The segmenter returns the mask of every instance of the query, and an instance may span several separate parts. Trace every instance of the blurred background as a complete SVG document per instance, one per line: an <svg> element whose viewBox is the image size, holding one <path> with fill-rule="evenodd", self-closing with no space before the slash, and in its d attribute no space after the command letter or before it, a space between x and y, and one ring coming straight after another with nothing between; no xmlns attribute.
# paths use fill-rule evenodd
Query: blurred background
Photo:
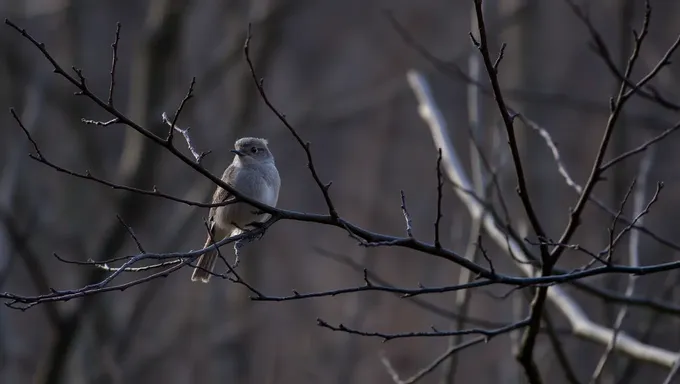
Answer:
<svg viewBox="0 0 680 384"><path fill-rule="evenodd" d="M188 103L177 124L190 129L197 150L211 151L202 164L218 176L230 161L233 142L242 135L268 137L282 178L280 208L325 213L325 204L306 167L304 152L260 99L241 53L248 22L253 23L252 57L271 100L311 146L323 181L333 180L331 194L341 216L369 230L404 235L399 191L404 189L417 238L432 242L436 207L436 149L404 75L411 67L422 71L429 80L463 161L470 166L470 107L475 97L467 77L469 56L478 54L470 42L472 1L411 1L133 0L1 0L0 13L28 30L65 68L81 67L91 88L105 98L108 92L111 48L117 21L122 22L114 106L159 135L167 131L160 118L163 111L173 114L195 75L195 98ZM61 303L40 305L25 312L0 308L0 383L392 383L380 359L385 355L402 377L409 377L440 355L453 340L443 337L389 341L334 332L316 325L316 318L358 329L387 333L501 326L525 316L530 297L521 290L501 300L507 286L471 290L467 308L461 307L454 292L404 300L388 293L360 293L298 301L252 302L246 288L214 277L210 284L191 284L189 267L168 277L126 290ZM75 260L101 260L138 252L116 214L131 226L148 252L185 251L203 246L207 210L113 190L59 173L26 157L32 148L7 110L14 106L47 158L61 166L139 188L157 187L162 191L191 200L208 201L215 185L129 128L117 125L103 127L81 124L80 118L108 120L109 116L58 76L37 49L8 26L0 27L0 218L0 290L28 295L78 287L103 278L100 270L61 263L52 254ZM584 184L609 114L609 101L620 85L590 47L587 29L563 0L486 0L484 5L492 54L508 43L498 76L511 106L546 128L559 145L564 162L576 181ZM245 248L240 267L243 278L266 294L276 296L361 285L363 267L390 284L412 288L457 283L460 269L454 264L403 249L362 247L337 228L284 220L271 227L262 240ZM578 197L562 180L541 137L518 122L516 126L532 199L550 237L558 238ZM422 379L423 383L524 383L523 373L513 356L518 334L513 332L466 349ZM526 227L499 117L482 68L478 143L493 164L502 164L498 176L514 225ZM663 237L677 238L679 137L671 136L657 146L648 187L661 180L667 186L644 224ZM623 68L631 48L631 27L640 28L645 4L634 0L583 2L619 68ZM635 97L622 114L608 157L632 148L674 124L678 114ZM651 29L633 78L648 73L676 37L680 3L654 1ZM678 318L632 307L622 329L661 348L680 349ZM470 242L470 217L448 183L444 186L442 230L443 244L462 254ZM573 337L567 323L548 305L570 363L581 381L590 377L605 347ZM632 383L663 378L668 370L613 354L602 377L604 383ZM636 173L640 158L634 157L610 172L594 193L616 211ZM597 251L607 246L612 217L590 206L574 242ZM639 278L636 295L678 302L677 273L669 272ZM549 339L541 333L535 354L546 383L567 383ZM611 327L619 307L566 286L593 319ZM644 236L640 245L643 265L676 260L675 252ZM652 83L667 99L677 100L678 65L672 64ZM488 241L485 245L497 271L521 275L505 252ZM623 292L626 276L602 276L587 279L593 285ZM588 260L580 253L566 252L561 266L578 266ZM625 262L626 245L621 244L619 261ZM190 156L181 139L177 147Z"/></svg>

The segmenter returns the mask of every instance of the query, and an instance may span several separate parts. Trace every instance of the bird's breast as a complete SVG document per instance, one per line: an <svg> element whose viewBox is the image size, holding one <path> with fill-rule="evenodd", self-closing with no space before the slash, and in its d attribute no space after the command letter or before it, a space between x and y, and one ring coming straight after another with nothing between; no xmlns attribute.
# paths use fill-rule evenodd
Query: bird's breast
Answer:
<svg viewBox="0 0 680 384"><path fill-rule="evenodd" d="M268 183L264 183L264 188L262 188L262 192L259 200L263 203L271 206L275 206L277 202L278 198L278 189Z"/></svg>

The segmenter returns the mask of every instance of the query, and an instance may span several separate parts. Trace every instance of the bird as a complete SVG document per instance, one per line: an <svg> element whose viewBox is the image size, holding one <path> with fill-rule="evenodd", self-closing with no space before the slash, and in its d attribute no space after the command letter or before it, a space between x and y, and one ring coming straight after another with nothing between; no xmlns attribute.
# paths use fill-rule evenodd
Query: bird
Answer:
<svg viewBox="0 0 680 384"><path fill-rule="evenodd" d="M268 142L265 138L243 137L236 141L232 150L234 157L232 163L224 170L221 180L245 196L270 206L275 207L278 201L281 182L274 158L268 147ZM244 202L237 202L231 204L210 208L207 225L209 232L204 248L208 247L214 242L246 232L248 228L258 223L262 223L269 219L271 215L262 212L257 208ZM199 257L191 277L192 282L198 282L208 283L215 267L219 251L215 249L205 253ZM218 186L213 194L212 203L223 203L234 196L228 191ZM238 241L234 246L238 263L238 248L242 245Z"/></svg>

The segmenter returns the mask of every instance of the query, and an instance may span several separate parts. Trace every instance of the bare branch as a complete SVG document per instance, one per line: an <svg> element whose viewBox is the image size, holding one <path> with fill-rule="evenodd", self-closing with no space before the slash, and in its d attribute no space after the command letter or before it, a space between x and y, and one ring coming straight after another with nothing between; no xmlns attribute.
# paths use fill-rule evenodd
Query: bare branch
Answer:
<svg viewBox="0 0 680 384"><path fill-rule="evenodd" d="M161 115L163 122L171 127L170 133L173 128L182 134L187 144L187 145L195 160L196 164L200 164L204 157L211 153L211 151L203 152L199 153L193 145L191 138L189 134L189 127L183 129L177 126L169 120L165 112Z"/></svg>
<svg viewBox="0 0 680 384"><path fill-rule="evenodd" d="M638 181L634 199L634 211L639 212L637 220L642 225L644 212L648 212L650 204L647 204L647 207L643 207L646 198L645 191L647 180L652 163L654 151L652 150L647 152L640 165L638 176ZM600 377L604 370L605 365L615 348L618 336L628 311L629 305L623 304L618 313L613 326L614 332L611 340L608 344L604 353L601 357L594 371L590 382L594 384L598 382ZM632 231L630 236L629 245L629 266L634 267L640 265L639 248L639 231ZM628 282L625 293L625 297L630 297L634 294L635 286L638 277L635 275L629 275Z"/></svg>
<svg viewBox="0 0 680 384"><path fill-rule="evenodd" d="M441 148L438 151L437 164L436 168L437 176L437 208L436 219L434 225L435 235L434 244L436 248L441 248L440 237L440 222L443 215L441 211L442 199L443 175L442 176L441 165L442 153Z"/></svg>
<svg viewBox="0 0 680 384"><path fill-rule="evenodd" d="M562 161L558 148L547 130L520 114L519 118L529 127L536 131L544 140L550 150L558 168L559 172L565 180L566 184L580 194L583 192L583 187L574 181L571 177ZM658 141L680 128L680 122L672 127L633 150L629 151L606 163L601 168L603 172L613 165L612 162L617 163L635 154L645 150ZM643 226L633 223L631 219L619 214L619 220L653 239L663 245L677 251L680 251L680 244L677 244L672 241L662 237ZM606 212L612 217L617 217L616 212L609 208L600 200L591 194L589 201L594 202L596 206ZM567 247L567 244L562 244L561 247Z"/></svg>
<svg viewBox="0 0 680 384"><path fill-rule="evenodd" d="M493 65L493 69L496 74L498 71L498 67L504 56L504 52L507 45L506 43L502 43L500 49L498 56L495 61Z"/></svg>
<svg viewBox="0 0 680 384"><path fill-rule="evenodd" d="M267 106L285 126L304 150L307 158L307 165L314 180L321 191L325 200L329 213L330 217L334 219L339 218L329 193L329 189L332 184L332 181L324 184L319 177L314 164L310 148L311 144L304 141L293 127L289 123L284 115L276 109L270 101L264 89L264 80L256 74L250 55L251 26L249 22L247 36L244 45L244 54L254 82L261 97Z"/></svg>
<svg viewBox="0 0 680 384"><path fill-rule="evenodd" d="M110 83L108 97L108 105L113 107L114 103L114 98L113 100L114 93L115 81L116 67L118 59L118 45L120 37L121 23L117 21L114 41L111 45L112 49L112 57L110 75Z"/></svg>
<svg viewBox="0 0 680 384"><path fill-rule="evenodd" d="M33 145L36 154L28 154L32 159L49 167L59 172L78 178L93 181L111 188L144 195L161 198L192 206L207 208L219 206L223 206L235 203L237 199L231 199L224 202L214 203L205 203L187 200L163 193L156 188L149 190L142 189L128 186L111 182L92 175L88 170L83 173L70 170L62 167L48 160L41 152L36 142L31 135L26 129L20 119L16 114L12 108L11 113L14 118L22 129L27 138Z"/></svg>
<svg viewBox="0 0 680 384"><path fill-rule="evenodd" d="M513 122L515 115L511 115L507 107L501 91L496 71L490 57L488 46L485 24L481 0L474 0L475 11L478 25L479 42L477 46L480 52L492 86L494 96L505 127L518 183L518 193L525 211L535 233L540 238L547 238L533 207L530 199L523 168L519 153L519 148L516 140ZM543 246L541 249L541 254L543 258L547 258L548 252L547 247ZM544 264L548 261L544 259Z"/></svg>
<svg viewBox="0 0 680 384"><path fill-rule="evenodd" d="M405 220L406 226L406 231L407 235L409 238L413 238L412 227L412 221L406 205L406 199L405 194L403 190L400 191L401 199L401 209Z"/></svg>
<svg viewBox="0 0 680 384"><path fill-rule="evenodd" d="M454 346L450 346L447 350L430 364L412 376L404 380L400 379L398 374L389 361L385 356L381 356L381 361L395 384L411 384L415 383L433 371L443 362L449 358L454 354L468 347L487 341L487 336L483 336L466 341Z"/></svg>
<svg viewBox="0 0 680 384"><path fill-rule="evenodd" d="M472 217L483 217L484 228L494 241L504 249L508 249L519 259L527 263L516 263L518 268L527 276L535 276L535 269L528 262L529 258L524 252L521 246L512 238L507 238L493 216L489 215L483 216L485 210L479 202L464 191L471 188L471 184L467 177L451 143L444 119L436 105L427 83L421 74L413 70L407 73L407 78L419 102L418 109L419 113L430 129L436 147L442 148L443 156L443 168L453 184L463 186L454 190L466 207ZM575 301L559 286L552 285L547 291L547 297L566 318L577 336L603 344L607 344L613 336L613 331L593 322ZM615 349L638 359L669 367L673 365L680 354L642 343L621 331ZM622 266L613 267L604 266L574 273L580 274L603 269L622 268ZM550 276L528 278L529 280L550 278ZM632 268L628 266L623 268Z"/></svg>
<svg viewBox="0 0 680 384"><path fill-rule="evenodd" d="M603 135L602 140L589 176L580 197L571 213L569 221L559 241L561 243L567 243L576 230L582 210L583 210L595 185L600 178L604 156L616 122L624 105L635 92L656 76L662 67L666 65L670 57L680 45L680 35L678 39L673 43L659 63L639 81L630 87L627 81L622 81L617 95L613 100L612 110ZM651 13L651 9L647 1L647 9L642 24L641 32L635 36L634 47L627 63L623 78L628 79L638 58L643 42L647 35ZM557 258L563 252L564 248L555 248L550 256Z"/></svg>
<svg viewBox="0 0 680 384"><path fill-rule="evenodd" d="M116 290L121 291L157 278L165 277L188 265L196 258L206 252L232 242L236 241L253 233L258 233L265 230L277 220L271 219L261 227L248 232L227 238L205 248L196 251L165 253L144 253L136 255L130 258L117 268L105 268L114 272L100 281L77 289L67 290L56 290L50 287L50 293L34 296L26 296L9 293L0 293L0 298L8 299L7 307L24 310L41 303L60 301L65 301L73 299ZM135 264L141 261L152 259L158 260L183 259L181 263L176 264L168 263L171 267L145 277L116 285L110 285L118 276L127 271Z"/></svg>
<svg viewBox="0 0 680 384"><path fill-rule="evenodd" d="M191 83L185 96L181 101L179 106L173 118L172 122L169 122L165 113L165 111L162 115L163 121L170 126L167 136L166 141L169 145L172 145L173 134L175 130L182 132L192 153L196 159L197 164L203 156L196 156L195 151L192 146L188 137L188 133L186 135L184 132L188 132L188 129L183 132L177 128L176 125L178 119L187 101L193 97L193 90L196 82L196 78L192 77Z"/></svg>
<svg viewBox="0 0 680 384"><path fill-rule="evenodd" d="M396 339L411 338L434 337L477 334L482 335L489 339L497 335L509 332L513 330L523 328L528 325L528 319L513 323L506 326L491 330L474 328L455 331L442 331L435 329L429 332L415 332L395 333L391 334L376 332L368 332L349 328L342 324L335 326L328 323L320 318L317 318L317 325L324 328L339 332L343 332L355 335L380 338L384 341L388 341Z"/></svg>
<svg viewBox="0 0 680 384"><path fill-rule="evenodd" d="M31 143L35 152L34 156L38 159L44 159L44 158L36 142L32 137L30 133L24 125L21 119L17 114L14 108L10 108L10 112L12 116L19 125L22 130L28 139Z"/></svg>
<svg viewBox="0 0 680 384"><path fill-rule="evenodd" d="M120 215L116 215L116 217L120 223L125 229L128 233L135 243L140 253L145 254L146 252L144 248L139 240L130 226L126 224L122 218L121 219Z"/></svg>
<svg viewBox="0 0 680 384"><path fill-rule="evenodd" d="M617 243L618 242L614 239L614 235L617 222L623 211L636 183L636 180L633 181L626 192L620 204L619 209L616 214L613 220L610 228L608 228L609 238L609 242L607 247L605 263L610 265L614 250Z"/></svg>
<svg viewBox="0 0 680 384"><path fill-rule="evenodd" d="M647 141L639 146L615 157L602 165L601 168L602 172L603 172L617 164L622 161L632 156L645 151L652 147L656 143L662 140L671 134L677 131L680 127L680 123L678 123L673 126L663 131L663 132Z"/></svg>
<svg viewBox="0 0 680 384"><path fill-rule="evenodd" d="M572 0L565 0L572 11L583 23L586 27L593 41L591 47L597 55L601 58L608 69L618 80L622 82L634 92L644 99L651 101L662 107L675 112L680 111L680 105L669 100L661 95L657 90L650 86L638 86L619 70L601 34L599 33L590 19L580 7ZM669 64L668 60L680 43L680 35L677 40L666 53L653 72L655 74L663 67ZM651 14L651 3L647 0L645 2L645 19L649 21ZM642 33L634 36L636 40L641 37ZM646 27L643 25L643 34Z"/></svg>

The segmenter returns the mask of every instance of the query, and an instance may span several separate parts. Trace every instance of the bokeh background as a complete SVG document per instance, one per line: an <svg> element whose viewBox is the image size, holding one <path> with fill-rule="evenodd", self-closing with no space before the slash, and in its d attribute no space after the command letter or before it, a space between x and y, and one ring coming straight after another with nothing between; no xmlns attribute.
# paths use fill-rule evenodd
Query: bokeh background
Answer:
<svg viewBox="0 0 680 384"><path fill-rule="evenodd" d="M330 192L342 217L371 230L400 235L404 233L399 190L405 190L416 237L431 240L436 212L436 151L404 75L415 67L427 76L462 158L469 165L468 80L468 57L477 54L469 39L472 1L423 0L419 1L127 0L2 0L0 12L41 40L65 68L81 67L92 89L104 97L108 91L111 48L116 22L122 23L114 104L134 120L158 134L166 131L160 113L173 113L195 75L195 95L179 119L200 151L212 151L203 164L216 175L232 160L228 150L239 136L267 136L283 180L279 207L324 213L325 204L307 169L303 151L258 96L241 52L248 23L253 23L252 57L272 101L311 145L321 178L334 181ZM316 318L364 330L390 333L454 328L458 325L455 294L439 294L412 300L385 293L359 293L299 301L252 302L246 288L217 278L207 285L190 283L190 268L129 290L61 303L40 305L25 312L0 307L0 383L392 383L379 359L385 355L403 377L413 374L442 353L451 341L446 337L389 341L355 336L318 327ZM81 124L81 118L106 120L110 117L57 76L36 48L7 26L0 27L0 218L0 290L25 294L45 293L50 288L75 288L101 277L99 270L58 262L52 253L76 260L103 259L135 253L137 247L116 218L117 213L131 226L147 250L160 252L197 249L204 243L206 210L122 192L60 174L26 157L31 147L7 110L14 106L48 158L59 165L137 187L158 189L187 199L208 200L214 185L129 128L115 125L104 127ZM577 182L585 182L608 116L608 101L619 85L590 47L587 30L562 0L487 0L485 7L492 53L507 42L499 74L505 95L515 108L546 128L558 143L565 163ZM348 265L347 259L397 286L455 284L460 268L433 257L395 248L363 248L337 228L287 221L274 225L262 240L245 248L241 266L244 279L268 295L327 290L363 284L361 271ZM578 196L563 183L541 138L518 122L518 138L527 171L531 196L550 236L558 237ZM522 371L513 356L517 332L468 348L423 379L423 383L524 383ZM660 235L677 239L679 138L672 136L657 146L648 188L661 179L667 187L644 224ZM602 0L585 6L621 69L631 47L630 27L640 28L644 5L640 0ZM624 110L608 156L628 150L673 124L678 115L636 98ZM491 327L515 321L526 313L529 296L521 290L501 300L507 287L472 290L464 326ZM680 3L654 1L651 30L634 76L648 72L676 37ZM662 348L680 349L677 317L660 316L643 308L631 308L623 329ZM442 238L445 245L463 253L468 243L470 217L447 182L444 188ZM554 314L559 337L580 380L588 379L605 347L572 337L564 320ZM603 383L627 383L662 379L667 370L615 354L606 368ZM507 149L492 97L481 97L482 147L496 164ZM595 194L616 209L639 167L635 157L609 173ZM598 251L606 246L611 217L589 206L575 242ZM677 274L670 272L639 278L636 294L677 302ZM541 333L535 356L547 383L566 382L547 337ZM515 226L527 225L516 195L513 169L507 161L498 174ZM569 288L592 318L610 327L619 307ZM644 264L676 260L675 252L643 236L641 256ZM678 65L672 64L652 83L664 96L677 101ZM487 248L497 270L519 275L508 255L488 242ZM589 278L592 285L623 291L625 276ZM566 252L562 266L575 266L587 261L580 253ZM412 46L414 41L432 55L436 64ZM625 260L626 244L617 249Z"/></svg>

